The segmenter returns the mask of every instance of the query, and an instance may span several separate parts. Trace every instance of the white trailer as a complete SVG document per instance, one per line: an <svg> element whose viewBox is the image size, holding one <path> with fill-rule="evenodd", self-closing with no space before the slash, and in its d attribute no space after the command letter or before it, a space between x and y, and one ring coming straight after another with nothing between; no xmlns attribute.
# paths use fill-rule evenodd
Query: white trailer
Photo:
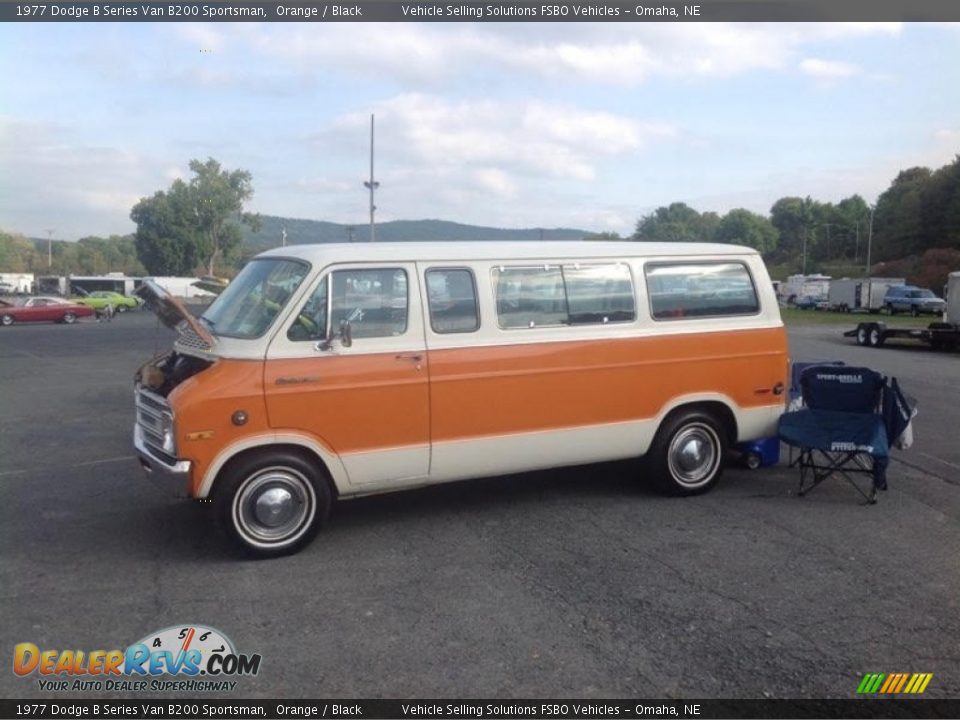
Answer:
<svg viewBox="0 0 960 720"><path fill-rule="evenodd" d="M795 302L803 297L809 297L817 301L827 301L829 292L830 276L819 274L804 275L797 274L788 277L783 288L783 294L789 302Z"/></svg>
<svg viewBox="0 0 960 720"><path fill-rule="evenodd" d="M832 279L829 284L828 299L828 306L830 310L848 312L859 307L861 286L864 280L855 278Z"/></svg>
<svg viewBox="0 0 960 720"><path fill-rule="evenodd" d="M906 285L906 278L867 278L862 281L859 303L859 307L874 313L879 312L883 307L883 302L889 288L895 286Z"/></svg>
<svg viewBox="0 0 960 720"><path fill-rule="evenodd" d="M214 297L214 294L195 285L199 278L195 277L155 277L143 278L151 280L168 292L171 295L182 298L192 298L196 297L209 298Z"/></svg>
<svg viewBox="0 0 960 720"><path fill-rule="evenodd" d="M855 311L868 311L872 313L878 313L883 307L883 302L889 287L907 284L905 278L843 278L830 281L828 302L830 309L846 312Z"/></svg>
<svg viewBox="0 0 960 720"><path fill-rule="evenodd" d="M34 280L34 273L0 273L0 286L3 286L5 292L21 294L31 293Z"/></svg>

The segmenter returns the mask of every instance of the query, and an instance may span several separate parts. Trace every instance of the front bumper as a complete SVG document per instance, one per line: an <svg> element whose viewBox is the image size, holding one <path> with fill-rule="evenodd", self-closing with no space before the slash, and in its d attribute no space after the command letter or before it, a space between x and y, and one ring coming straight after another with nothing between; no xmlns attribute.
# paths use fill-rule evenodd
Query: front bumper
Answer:
<svg viewBox="0 0 960 720"><path fill-rule="evenodd" d="M190 497L191 477L191 462L187 460L179 460L171 464L166 460L157 456L145 442L143 431L139 425L134 426L134 445L138 456L139 462L147 477L152 483L168 494L172 494L177 497Z"/></svg>

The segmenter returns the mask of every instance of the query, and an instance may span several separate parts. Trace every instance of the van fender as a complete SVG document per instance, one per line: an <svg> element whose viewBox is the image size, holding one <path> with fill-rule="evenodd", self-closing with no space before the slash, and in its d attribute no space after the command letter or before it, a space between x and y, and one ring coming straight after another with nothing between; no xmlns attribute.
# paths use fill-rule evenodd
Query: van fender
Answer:
<svg viewBox="0 0 960 720"><path fill-rule="evenodd" d="M721 393L711 392L707 393L696 393L678 396L672 399L662 407L659 413L652 419L653 433L643 450L645 454L649 449L649 445L655 435L659 430L667 416L674 411L684 406L706 402L719 403L729 410L734 422L732 442L737 440L742 424L743 414L738 404L730 397Z"/></svg>
<svg viewBox="0 0 960 720"><path fill-rule="evenodd" d="M256 448L268 448L275 445L293 445L305 448L315 454L324 464L339 494L348 494L350 486L349 477L340 457L327 446L312 436L294 432L268 432L247 437L232 444L220 451L208 467L196 494L196 498L208 498L215 481L224 465L239 453Z"/></svg>

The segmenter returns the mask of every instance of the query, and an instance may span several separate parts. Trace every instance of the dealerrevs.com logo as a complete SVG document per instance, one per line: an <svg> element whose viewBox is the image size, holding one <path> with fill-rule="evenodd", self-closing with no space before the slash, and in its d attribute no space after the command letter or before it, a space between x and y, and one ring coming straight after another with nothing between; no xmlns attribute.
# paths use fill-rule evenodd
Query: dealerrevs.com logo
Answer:
<svg viewBox="0 0 960 720"><path fill-rule="evenodd" d="M170 626L149 635L124 649L103 650L43 649L30 642L19 643L14 647L13 670L18 676L27 677L38 674L39 690L46 691L231 691L237 686L236 677L255 675L260 671L261 654L238 654L233 644L223 633L212 628L199 625Z"/></svg>

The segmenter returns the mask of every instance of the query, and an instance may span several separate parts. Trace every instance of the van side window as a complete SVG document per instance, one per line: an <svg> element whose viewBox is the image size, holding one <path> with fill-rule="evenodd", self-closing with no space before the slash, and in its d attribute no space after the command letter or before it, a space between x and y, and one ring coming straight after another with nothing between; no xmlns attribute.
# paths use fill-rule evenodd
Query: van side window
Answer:
<svg viewBox="0 0 960 720"><path fill-rule="evenodd" d="M635 304L630 272L627 266L622 264L612 265L564 265L563 269L569 313L569 323L574 324L586 324L633 321L635 317Z"/></svg>
<svg viewBox="0 0 960 720"><path fill-rule="evenodd" d="M407 328L408 300L408 285L406 272L399 268L376 268L339 270L332 273L332 296L331 327L338 328L343 320L350 321L353 339L396 336L404 333Z"/></svg>
<svg viewBox="0 0 960 720"><path fill-rule="evenodd" d="M287 333L288 338L293 341L320 340L326 339L327 333L327 308L328 282L326 276L314 291L301 309Z"/></svg>
<svg viewBox="0 0 960 720"><path fill-rule="evenodd" d="M480 322L475 281L472 272L467 269L431 269L426 272L426 280L431 326L435 333L445 333L473 332L479 328Z"/></svg>
<svg viewBox="0 0 960 720"><path fill-rule="evenodd" d="M709 317L752 314L759 312L759 303L751 275L744 264L737 262L712 262L708 263L651 263L646 265L645 270L652 317L656 320L670 320L682 318Z"/></svg>
<svg viewBox="0 0 960 720"><path fill-rule="evenodd" d="M502 328L529 328L546 326L600 324L611 322L630 322L636 318L634 294L629 268L623 264L566 264L562 266L516 267L494 267L493 276L499 325Z"/></svg>
<svg viewBox="0 0 960 720"><path fill-rule="evenodd" d="M526 328L563 325L569 318L560 265L532 267L497 267L493 269L493 281L499 327L504 328Z"/></svg>

